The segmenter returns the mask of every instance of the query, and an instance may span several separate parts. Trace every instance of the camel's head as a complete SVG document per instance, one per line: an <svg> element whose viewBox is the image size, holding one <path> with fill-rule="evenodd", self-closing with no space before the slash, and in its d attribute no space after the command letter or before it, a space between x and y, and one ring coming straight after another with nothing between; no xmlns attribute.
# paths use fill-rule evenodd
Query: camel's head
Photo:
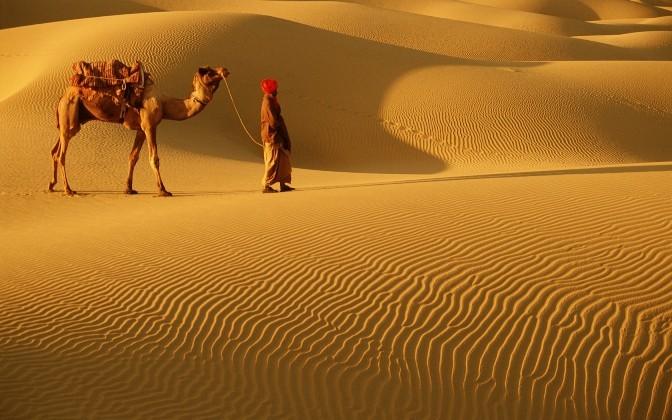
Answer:
<svg viewBox="0 0 672 420"><path fill-rule="evenodd" d="M198 78L198 82L209 89L213 93L217 90L222 79L227 78L230 73L227 68L221 67L217 67L213 68L209 67L200 67L194 79Z"/></svg>

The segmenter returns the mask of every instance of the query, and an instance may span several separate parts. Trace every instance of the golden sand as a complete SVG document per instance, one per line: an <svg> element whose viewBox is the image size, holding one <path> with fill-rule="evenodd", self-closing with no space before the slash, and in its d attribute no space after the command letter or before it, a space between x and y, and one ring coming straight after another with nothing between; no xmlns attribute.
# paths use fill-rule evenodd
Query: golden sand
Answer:
<svg viewBox="0 0 672 420"><path fill-rule="evenodd" d="M0 19L0 310L0 418L23 418L590 419L672 419L672 3L658 0L659 7L627 0L504 0L437 1L365 0L348 2L171 0L87 1L74 8L45 0L13 3ZM200 65L224 65L232 72L229 83L246 124L257 134L261 78L274 77L280 81L280 99L293 141L294 176L299 192L261 195L262 153L245 135L222 86L211 106L192 120L162 122L158 134L162 176L175 198L157 198L145 150L135 172L136 197L122 195L133 134L116 124L90 123L72 140L67 159L69 181L80 194L71 198L45 191L52 172L49 151L57 135L55 109L75 60L142 60L165 93L186 98L193 74Z"/></svg>

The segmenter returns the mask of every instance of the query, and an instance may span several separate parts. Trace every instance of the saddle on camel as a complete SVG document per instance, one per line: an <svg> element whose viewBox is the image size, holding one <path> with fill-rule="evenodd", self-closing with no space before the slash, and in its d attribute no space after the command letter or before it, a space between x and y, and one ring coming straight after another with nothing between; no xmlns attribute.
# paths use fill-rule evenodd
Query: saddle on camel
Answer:
<svg viewBox="0 0 672 420"><path fill-rule="evenodd" d="M81 61L73 63L74 73L70 79L71 86L80 88L81 98L87 105L100 109L119 109L118 121L122 123L128 107L141 108L146 82L145 72L142 63L137 60L133 66L129 66L118 60L90 62Z"/></svg>
<svg viewBox="0 0 672 420"><path fill-rule="evenodd" d="M129 156L128 173L125 192L130 195L138 193L133 188L133 174L142 146L146 141L149 151L149 162L155 177L160 196L171 196L170 192L166 190L160 175L157 141L157 128L162 120L180 121L189 119L199 114L212 100L222 80L229 76L229 71L223 67L199 67L193 76L191 94L185 99L174 98L160 93L150 73L146 73L141 63L137 62L131 67L117 60L106 62L78 62L73 65L75 73L70 79L69 85L60 99L56 111L57 126L59 135L51 150L53 169L48 191L53 191L58 181L59 168L62 176L65 194L71 195L75 194L68 181L65 167L67 150L71 140L80 130L82 125L90 121L99 121L122 124L127 128L137 133Z"/></svg>

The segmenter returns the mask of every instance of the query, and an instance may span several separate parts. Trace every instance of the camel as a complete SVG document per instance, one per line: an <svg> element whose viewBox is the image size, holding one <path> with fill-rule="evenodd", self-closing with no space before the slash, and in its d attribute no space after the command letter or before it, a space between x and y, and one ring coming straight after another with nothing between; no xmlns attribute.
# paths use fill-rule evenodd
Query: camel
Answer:
<svg viewBox="0 0 672 420"><path fill-rule="evenodd" d="M70 141L80 130L82 124L93 120L123 124L126 128L137 131L129 158L128 174L125 194L138 194L133 188L133 174L143 143L147 140L149 151L149 162L156 178L159 196L173 196L166 189L160 176L157 146L157 126L164 119L181 121L192 117L200 113L212 99L221 81L231 74L225 67L200 67L193 78L193 91L187 99L177 99L165 97L159 94L153 81L151 75L147 74L144 93L140 108L129 107L120 121L122 104L110 100L98 107L85 100L85 88L72 86L68 87L59 102L57 110L57 126L59 130L59 137L51 151L53 162L53 174L48 191L54 191L58 176L58 168L60 164L64 187L64 194L71 196L77 193L71 189L67 178L65 165L67 149Z"/></svg>

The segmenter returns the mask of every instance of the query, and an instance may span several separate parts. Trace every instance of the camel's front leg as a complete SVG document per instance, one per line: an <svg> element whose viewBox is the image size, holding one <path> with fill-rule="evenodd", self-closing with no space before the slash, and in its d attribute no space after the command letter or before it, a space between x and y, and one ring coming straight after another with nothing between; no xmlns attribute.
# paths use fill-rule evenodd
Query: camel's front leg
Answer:
<svg viewBox="0 0 672 420"><path fill-rule="evenodd" d="M156 179L157 184L159 191L158 196L172 196L172 194L166 190L161 178L160 174L159 165L160 167L156 138L156 127L150 127L143 130L147 139L149 151L149 157L150 165L154 172Z"/></svg>
<svg viewBox="0 0 672 420"><path fill-rule="evenodd" d="M129 166L128 171L127 184L125 192L127 194L137 194L137 191L132 188L134 168L139 158L140 152L145 140L146 136L142 130L138 130L136 136L129 158Z"/></svg>

